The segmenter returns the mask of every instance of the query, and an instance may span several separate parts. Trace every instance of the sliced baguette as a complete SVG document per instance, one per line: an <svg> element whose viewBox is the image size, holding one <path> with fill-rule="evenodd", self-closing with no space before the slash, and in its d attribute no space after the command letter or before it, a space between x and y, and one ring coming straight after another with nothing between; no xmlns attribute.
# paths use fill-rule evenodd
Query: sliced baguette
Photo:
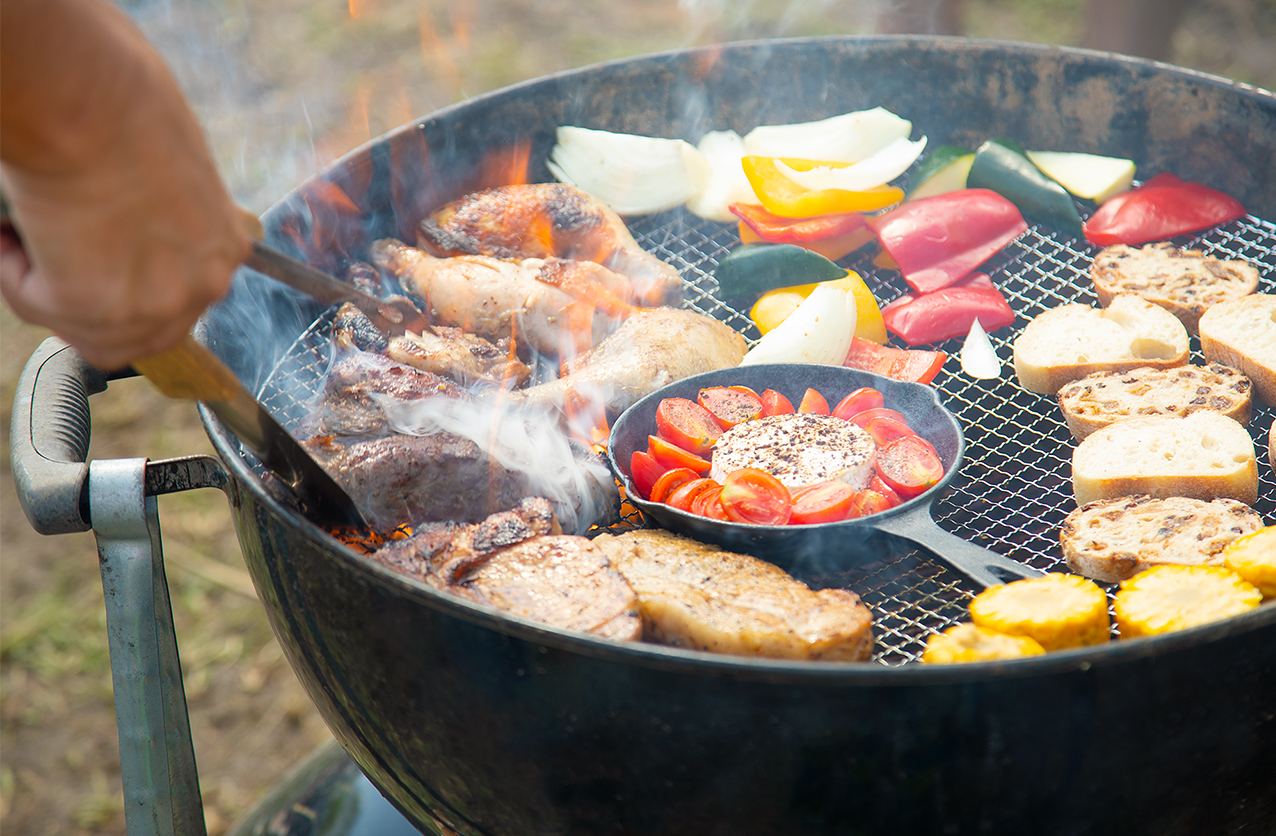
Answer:
<svg viewBox="0 0 1276 836"><path fill-rule="evenodd" d="M1158 497L1185 496L1208 500L1225 496L1251 505L1256 501L1258 481L1254 445L1246 429L1234 420L1211 411L1200 411L1183 418L1154 416L1125 418L1086 437L1073 452L1073 491L1079 505L1106 498L1142 494Z"/></svg>
<svg viewBox="0 0 1276 836"><path fill-rule="evenodd" d="M1187 363L1189 347L1188 335L1182 323L1166 310L1133 295L1123 295L1115 298L1107 308L1101 309L1079 304L1066 305L1046 311L1030 321L1014 343L1014 366L1020 385L1032 392L1052 395L1065 385L1097 371L1127 371L1138 367L1171 368Z"/></svg>
<svg viewBox="0 0 1276 836"><path fill-rule="evenodd" d="M1250 294L1256 290L1259 278L1258 270L1253 264L1242 261L1224 261L1207 256L1199 250L1180 249L1169 243L1155 243L1138 248L1125 245L1111 246L1100 252L1091 265L1091 275L1100 304L1106 307L1119 294L1134 294L1169 311L1177 317L1191 334L1196 334L1200 316L1213 305Z"/></svg>
<svg viewBox="0 0 1276 836"><path fill-rule="evenodd" d="M1154 498L1145 494L1094 501L1070 513L1060 528L1060 540L1065 560L1072 571L1102 582L1119 582L1155 565L1224 565L1224 551L1230 543L1263 527L1260 515L1245 504L1225 498L1208 501L1183 497Z"/></svg>
<svg viewBox="0 0 1276 836"><path fill-rule="evenodd" d="M1241 298L1220 303L1211 307L1201 318L1199 325L1202 350L1207 360L1238 368L1252 380L1256 395L1269 405L1276 405L1276 296L1265 294L1253 294Z"/></svg>
<svg viewBox="0 0 1276 836"><path fill-rule="evenodd" d="M1212 364L1206 367L1187 365L1171 369L1139 368L1127 372L1107 371L1093 373L1060 389L1056 396L1069 428L1076 440L1082 440L1090 434L1123 418L1147 415L1185 416L1209 408L1247 425L1251 414L1250 380L1238 371L1221 364Z"/></svg>

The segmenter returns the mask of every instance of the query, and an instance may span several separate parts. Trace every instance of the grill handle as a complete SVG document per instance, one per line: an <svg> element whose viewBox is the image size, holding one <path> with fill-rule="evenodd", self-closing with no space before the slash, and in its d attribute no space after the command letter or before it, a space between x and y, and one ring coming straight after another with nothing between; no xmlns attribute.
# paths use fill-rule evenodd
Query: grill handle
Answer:
<svg viewBox="0 0 1276 836"><path fill-rule="evenodd" d="M874 524L878 529L903 538L923 547L985 589L1015 580L1042 577L1045 572L972 543L940 527L931 516L929 505L924 505L909 512L885 516Z"/></svg>
<svg viewBox="0 0 1276 836"><path fill-rule="evenodd" d="M43 535L85 531L91 527L87 462L91 424L87 397L105 390L109 376L90 365L64 341L52 336L44 341L29 359L20 376L14 399L11 423L11 460L19 500L31 525Z"/></svg>

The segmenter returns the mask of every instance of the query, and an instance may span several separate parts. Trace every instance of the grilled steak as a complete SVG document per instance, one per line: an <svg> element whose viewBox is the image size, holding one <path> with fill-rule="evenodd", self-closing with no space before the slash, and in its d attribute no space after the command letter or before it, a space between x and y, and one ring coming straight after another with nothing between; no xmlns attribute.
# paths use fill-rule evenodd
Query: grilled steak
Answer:
<svg viewBox="0 0 1276 836"><path fill-rule="evenodd" d="M374 559L402 573L411 575L445 592L529 620L618 640L638 640L642 631L633 590L609 564L605 555L586 538L561 534L548 501L540 498L526 498L512 510L491 515L474 525L434 524L405 540L393 542L373 554Z"/></svg>
<svg viewBox="0 0 1276 836"><path fill-rule="evenodd" d="M737 655L828 661L862 661L870 658L873 646L871 613L855 594L841 589L812 590L774 565L749 556L725 552L708 545L660 530L637 530L619 536L599 535L594 541L638 595L646 641Z"/></svg>

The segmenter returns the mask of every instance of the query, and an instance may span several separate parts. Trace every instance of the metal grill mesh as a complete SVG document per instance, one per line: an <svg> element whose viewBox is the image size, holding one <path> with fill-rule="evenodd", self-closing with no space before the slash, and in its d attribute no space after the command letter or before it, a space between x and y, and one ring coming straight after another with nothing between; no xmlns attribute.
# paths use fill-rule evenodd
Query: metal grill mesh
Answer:
<svg viewBox="0 0 1276 836"><path fill-rule="evenodd" d="M1057 538L1061 522L1074 507L1070 480L1073 440L1052 397L1031 394L1016 385L1011 364L1013 339L1031 318L1050 308L1073 302L1098 305L1088 273L1095 249L1034 226L983 266L1018 314L1015 324L990 335L1004 366L1001 380L977 381L960 374L956 358L960 339L937 346L951 357L935 383L946 406L958 416L967 438L966 460L944 498L933 507L939 525L966 539L1045 571L1066 571ZM967 618L966 604L974 590L966 579L924 551L883 535L877 559L844 572L802 578L815 587L843 586L858 593L875 614L876 662L897 666L919 659L928 635ZM728 323L754 342L760 336L747 316L747 303L739 309L720 297L714 274L718 261L740 242L734 226L704 221L682 210L631 220L630 229L644 248L677 267L689 284L684 305ZM298 340L266 382L260 399L289 427L307 412L306 395L315 393L329 362L326 315ZM1271 292L1276 281L1276 225L1250 216L1175 242L1223 259L1245 259L1260 266L1260 292ZM840 263L860 274L883 305L908 289L897 271L875 268L869 251L855 252ZM1259 462L1267 462L1267 433L1276 410L1255 402L1251 429ZM1268 522L1276 516L1276 481L1269 467L1261 466L1258 511ZM1192 362L1203 362L1198 339L1192 338Z"/></svg>

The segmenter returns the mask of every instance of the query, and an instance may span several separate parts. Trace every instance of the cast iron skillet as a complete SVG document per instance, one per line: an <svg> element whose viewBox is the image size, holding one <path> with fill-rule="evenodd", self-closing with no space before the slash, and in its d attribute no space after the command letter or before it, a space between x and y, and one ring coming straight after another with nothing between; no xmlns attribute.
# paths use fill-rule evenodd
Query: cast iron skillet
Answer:
<svg viewBox="0 0 1276 836"><path fill-rule="evenodd" d="M940 402L937 391L931 386L895 380L865 371L834 366L808 364L760 365L717 370L679 380L641 399L623 413L612 426L607 459L625 487L627 497L650 519L674 532L768 560L785 568L818 564L837 572L873 556L864 544L868 533L876 530L902 537L927 549L985 588L1011 579L1042 576L1044 572L975 545L940 528L931 517L931 507L959 471L966 443L958 419ZM882 391L886 406L906 416L910 426L937 449L946 472L936 486L894 508L866 517L839 522L796 526L772 526L720 521L644 500L634 486L627 467L633 451L646 449L648 435L655 433L657 408L664 398L679 397L694 401L702 387L743 385L759 392L773 388L797 404L807 388L815 388L833 405L857 388L868 386Z"/></svg>

